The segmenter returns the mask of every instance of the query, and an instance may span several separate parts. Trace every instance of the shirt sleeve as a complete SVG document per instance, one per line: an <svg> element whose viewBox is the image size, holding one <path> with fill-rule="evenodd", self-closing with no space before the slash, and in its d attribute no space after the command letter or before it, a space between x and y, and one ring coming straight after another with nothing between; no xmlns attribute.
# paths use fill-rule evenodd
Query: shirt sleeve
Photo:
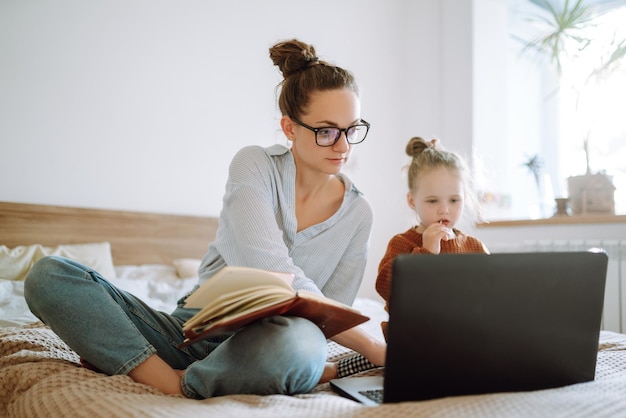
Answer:
<svg viewBox="0 0 626 418"><path fill-rule="evenodd" d="M245 148L237 153L231 162L220 219L221 223L215 245L227 265L243 266L292 273L298 276L304 276L302 270L295 265L290 257L283 238L283 233L276 220L275 211L281 210L275 202L279 190L274 179L273 167L269 159L272 158L259 148Z"/></svg>

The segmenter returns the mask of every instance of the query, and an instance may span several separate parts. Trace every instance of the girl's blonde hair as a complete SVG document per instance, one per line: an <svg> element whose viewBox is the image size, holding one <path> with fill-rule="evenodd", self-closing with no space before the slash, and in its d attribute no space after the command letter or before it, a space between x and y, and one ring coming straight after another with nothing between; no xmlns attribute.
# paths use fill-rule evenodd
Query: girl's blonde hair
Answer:
<svg viewBox="0 0 626 418"><path fill-rule="evenodd" d="M443 167L456 172L459 176L462 182L465 196L464 200L465 204L466 212L473 223L478 222L480 219L478 204L479 199L474 189L472 174L468 165L459 155L442 147L437 139L427 141L420 137L412 137L406 145L406 154L412 158L407 168L407 178L409 191L413 194L416 190L421 174L434 168Z"/></svg>

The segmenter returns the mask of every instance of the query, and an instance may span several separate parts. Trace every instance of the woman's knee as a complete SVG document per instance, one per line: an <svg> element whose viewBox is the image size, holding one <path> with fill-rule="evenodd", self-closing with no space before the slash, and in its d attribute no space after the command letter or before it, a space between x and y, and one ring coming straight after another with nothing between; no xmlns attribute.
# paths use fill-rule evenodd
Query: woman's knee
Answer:
<svg viewBox="0 0 626 418"><path fill-rule="evenodd" d="M324 335L317 325L307 319L296 317L277 317L273 320L289 321L289 332L285 334L283 342L288 349L283 349L281 353L285 360L289 361L291 365L301 365L292 369L290 374L284 382L288 394L306 393L313 389L320 379L324 369L328 354L327 341Z"/></svg>
<svg viewBox="0 0 626 418"><path fill-rule="evenodd" d="M319 327L309 320L299 317L295 317L276 316L269 318L271 322L280 326L285 326L286 323L289 332L281 333L278 343L285 347L292 347L298 349L292 350L293 354L309 361L317 361L325 363L327 355L327 341Z"/></svg>
<svg viewBox="0 0 626 418"><path fill-rule="evenodd" d="M250 326L250 335L255 335L268 344L273 345L275 349L282 350L286 348L295 355L301 355L313 359L317 357L325 357L327 349L326 339L320 329L312 322L306 319L300 317L280 316L270 316ZM299 350L291 350L296 347Z"/></svg>
<svg viewBox="0 0 626 418"><path fill-rule="evenodd" d="M24 287L24 296L31 310L37 315L37 310L45 304L53 297L62 295L69 287L66 280L76 268L70 260L57 256L45 256L37 261L30 270L25 280Z"/></svg>
<svg viewBox="0 0 626 418"><path fill-rule="evenodd" d="M319 327L309 320L298 317L291 317L278 316L269 318L267 322L282 329L284 327L288 331L274 333L273 349L266 352L281 356L280 362L285 368L286 375L282 376L282 383L285 393L290 394L305 393L311 390L318 382L323 372L328 354L327 340Z"/></svg>
<svg viewBox="0 0 626 418"><path fill-rule="evenodd" d="M316 325L306 319L294 317L272 316L253 323L235 334L214 350L208 357L193 364L188 368L183 379L185 389L187 396L205 398L220 395L239 393L251 393L261 395L306 393L315 387L323 372L327 356L327 344L325 336Z"/></svg>
<svg viewBox="0 0 626 418"><path fill-rule="evenodd" d="M63 260L56 256L45 256L37 261L28 272L24 285L25 296L27 299L32 295L37 293L46 287L46 284L50 284L49 278L52 271L56 271L63 262Z"/></svg>

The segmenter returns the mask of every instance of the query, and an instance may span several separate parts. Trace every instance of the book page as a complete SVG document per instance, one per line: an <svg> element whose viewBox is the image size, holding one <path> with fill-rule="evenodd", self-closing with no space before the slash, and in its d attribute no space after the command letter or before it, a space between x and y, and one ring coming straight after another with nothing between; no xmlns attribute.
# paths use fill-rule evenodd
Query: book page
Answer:
<svg viewBox="0 0 626 418"><path fill-rule="evenodd" d="M319 327L327 338L368 320L369 318L350 306L318 294L305 291L294 291L291 286L293 276L254 269L235 267L226 267L194 292L186 301L185 307L200 310L182 326L185 339L181 347L191 344L199 339L206 338L212 335L234 331L252 322L269 316L278 315L300 316L309 319Z"/></svg>
<svg viewBox="0 0 626 418"><path fill-rule="evenodd" d="M233 331L247 325L253 321L274 315L280 315L286 312L293 303L295 297L283 301L273 302L271 304L261 307L257 307L249 309L244 313L236 312L226 315L215 321L209 324L201 323L192 328L183 329L186 338L182 346L188 345L196 340Z"/></svg>
<svg viewBox="0 0 626 418"><path fill-rule="evenodd" d="M319 295L303 291L294 294L286 291L284 300L280 300L280 296L276 296L276 287L271 287L254 295L252 299L259 297L260 303L245 297L246 301L243 305L237 304L237 309L220 311L227 313L218 317L214 317L207 322L197 321L193 317L184 325L183 330L185 340L179 347L187 346L200 339L229 332L234 331L254 321L273 315L299 316L309 319L319 327L327 338L328 338L368 320L369 318L350 306Z"/></svg>
<svg viewBox="0 0 626 418"><path fill-rule="evenodd" d="M269 286L276 286L280 288L287 289L295 295L295 291L290 287L294 279L293 274L273 272L253 268L226 266L215 275L209 279L204 283L187 298L184 307L201 309L221 295L262 285Z"/></svg>
<svg viewBox="0 0 626 418"><path fill-rule="evenodd" d="M252 288L246 289L220 296L208 304L185 323L183 327L184 330L193 328L201 324L206 326L227 316L236 316L245 315L249 312L287 300L291 299L295 296L293 291L272 286L257 286Z"/></svg>

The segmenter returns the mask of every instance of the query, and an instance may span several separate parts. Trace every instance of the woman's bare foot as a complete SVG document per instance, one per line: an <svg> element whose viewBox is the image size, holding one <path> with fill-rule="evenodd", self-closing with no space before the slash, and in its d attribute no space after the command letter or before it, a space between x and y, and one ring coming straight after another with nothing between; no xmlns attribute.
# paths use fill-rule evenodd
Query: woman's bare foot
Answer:
<svg viewBox="0 0 626 418"><path fill-rule="evenodd" d="M184 395L181 385L182 374L185 372L171 368L165 361L155 354L132 370L129 375L134 381L152 386L169 395Z"/></svg>

